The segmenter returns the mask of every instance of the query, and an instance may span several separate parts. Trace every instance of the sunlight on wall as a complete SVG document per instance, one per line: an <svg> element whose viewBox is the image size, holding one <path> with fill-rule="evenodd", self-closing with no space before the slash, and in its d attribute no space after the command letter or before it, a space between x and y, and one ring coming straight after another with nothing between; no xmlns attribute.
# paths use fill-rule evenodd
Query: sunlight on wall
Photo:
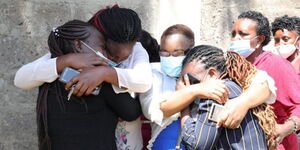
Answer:
<svg viewBox="0 0 300 150"><path fill-rule="evenodd" d="M194 31L195 35L195 44L199 43L201 14L200 15L201 4L201 0L184 0L186 1L180 0L163 0L158 2L158 9L156 13L157 17L153 23L152 32L153 30L153 35L159 42L160 40L160 36L166 28L172 25L177 24L183 24L188 26Z"/></svg>

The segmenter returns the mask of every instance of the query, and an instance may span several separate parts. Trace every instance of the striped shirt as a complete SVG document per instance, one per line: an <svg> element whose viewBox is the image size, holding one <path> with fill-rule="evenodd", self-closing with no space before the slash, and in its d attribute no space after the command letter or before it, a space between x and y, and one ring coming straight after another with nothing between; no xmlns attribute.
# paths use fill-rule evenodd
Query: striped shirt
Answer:
<svg viewBox="0 0 300 150"><path fill-rule="evenodd" d="M208 116L211 105L216 102L212 100L201 100L196 100L192 105L191 113L191 117L185 121L184 126L182 133L183 135L182 139L182 143L185 147L187 149L216 150L222 149L227 150L231 149L238 150L266 150L267 146L265 136L263 131L259 124L257 119L250 109L244 118L241 123L239 128L235 129L229 129L221 127L216 129L216 123L212 121L208 120ZM230 92L229 99L234 98L241 94L242 90L240 86L226 78L225 83Z"/></svg>

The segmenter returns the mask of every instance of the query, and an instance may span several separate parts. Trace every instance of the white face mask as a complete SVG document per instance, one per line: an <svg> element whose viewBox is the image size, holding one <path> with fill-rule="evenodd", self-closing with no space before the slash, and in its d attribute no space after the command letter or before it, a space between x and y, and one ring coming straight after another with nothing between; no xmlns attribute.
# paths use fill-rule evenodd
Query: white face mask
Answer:
<svg viewBox="0 0 300 150"><path fill-rule="evenodd" d="M257 35L256 37L255 37L250 40L243 40L231 41L230 46L230 50L238 53L245 58L246 58L252 54L255 50L257 48L251 48L251 40L252 40L258 37ZM260 45L256 46L256 47L260 47L258 46Z"/></svg>
<svg viewBox="0 0 300 150"><path fill-rule="evenodd" d="M295 41L294 44L289 44L277 46L276 49L279 55L286 59L293 54L296 50L297 49L299 49L294 45L296 44L299 37L300 36L298 36Z"/></svg>

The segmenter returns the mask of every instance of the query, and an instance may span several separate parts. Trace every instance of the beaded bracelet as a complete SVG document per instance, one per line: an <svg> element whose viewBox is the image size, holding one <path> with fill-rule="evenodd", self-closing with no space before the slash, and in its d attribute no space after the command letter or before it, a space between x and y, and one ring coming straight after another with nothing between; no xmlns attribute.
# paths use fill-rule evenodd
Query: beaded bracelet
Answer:
<svg viewBox="0 0 300 150"><path fill-rule="evenodd" d="M294 125L293 132L294 133L296 133L298 130L298 126L296 120L292 118L289 118L285 121L287 122L288 121L292 121Z"/></svg>

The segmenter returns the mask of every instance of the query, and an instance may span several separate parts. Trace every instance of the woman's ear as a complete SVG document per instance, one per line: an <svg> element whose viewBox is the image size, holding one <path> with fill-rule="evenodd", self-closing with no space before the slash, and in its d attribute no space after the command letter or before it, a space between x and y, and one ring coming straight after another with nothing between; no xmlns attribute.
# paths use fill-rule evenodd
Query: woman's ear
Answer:
<svg viewBox="0 0 300 150"><path fill-rule="evenodd" d="M212 67L208 68L208 76L211 78L217 78L217 80L220 76L220 75L216 68Z"/></svg>
<svg viewBox="0 0 300 150"><path fill-rule="evenodd" d="M259 38L257 45L260 45L256 48L261 47L262 47L262 45L263 41L264 43L265 37L264 35L260 35L259 37L258 35L258 40Z"/></svg>
<svg viewBox="0 0 300 150"><path fill-rule="evenodd" d="M80 40L76 39L75 41L74 39L74 44L75 48L78 52L82 52L82 46Z"/></svg>

